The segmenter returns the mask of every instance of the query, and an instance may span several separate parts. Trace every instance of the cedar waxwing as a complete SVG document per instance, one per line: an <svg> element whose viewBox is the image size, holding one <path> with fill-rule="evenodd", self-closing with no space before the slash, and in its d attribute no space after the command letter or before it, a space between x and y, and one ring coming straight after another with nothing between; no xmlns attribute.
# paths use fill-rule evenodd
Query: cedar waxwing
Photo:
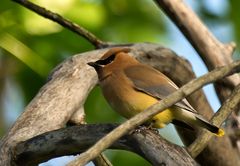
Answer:
<svg viewBox="0 0 240 166"><path fill-rule="evenodd" d="M104 96L114 110L115 110L123 116L129 118L146 109L160 100L177 90L178 88L167 76L155 69L149 66L142 64L132 57L128 55L130 48L113 48L103 55L101 59L94 62L90 62L87 64L95 68L99 79L99 84L102 90ZM211 124L195 111L195 109L190 105L186 99L183 99L171 107L158 114L151 119L150 122L153 127L162 128L169 123L172 123L189 129L193 129L197 127L201 127L205 128L218 136L224 135L224 131L216 126Z"/></svg>

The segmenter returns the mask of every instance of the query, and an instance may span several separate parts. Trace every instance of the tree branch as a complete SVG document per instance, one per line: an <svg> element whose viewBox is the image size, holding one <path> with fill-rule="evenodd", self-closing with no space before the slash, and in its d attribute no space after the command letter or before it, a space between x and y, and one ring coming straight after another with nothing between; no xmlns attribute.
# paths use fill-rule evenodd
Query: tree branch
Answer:
<svg viewBox="0 0 240 166"><path fill-rule="evenodd" d="M111 45L107 44L109 43L104 42L99 39L93 34L77 24L70 21L66 19L60 15L37 5L33 3L26 0L12 0L17 3L18 3L23 6L46 18L47 18L59 24L73 32L85 38L86 39L96 47L94 48L103 48ZM80 110L75 112L70 121L76 124L80 124L83 123L83 119L82 119L84 110L83 112L82 108L80 108ZM102 154L101 154L93 161L98 165L104 165L102 164L110 165L110 164Z"/></svg>
<svg viewBox="0 0 240 166"><path fill-rule="evenodd" d="M185 36L190 42L199 54L207 66L209 70L211 70L219 66L223 66L231 63L234 60L231 58L235 48L235 43L231 42L230 44L224 44L218 41L197 16L186 4L184 4L183 0L154 0L162 9ZM221 92L219 96L222 102L226 99L229 94L230 94L229 89L234 89L230 86L237 86L240 82L240 77L237 75L233 75L230 77L225 78L225 83L226 81L229 87L223 87L219 82L219 86L221 86Z"/></svg>
<svg viewBox="0 0 240 166"><path fill-rule="evenodd" d="M232 62L231 56L233 53L235 47L234 43L227 44L223 44L216 39L213 35L201 21L193 11L181 0L154 0L168 16L173 22L180 30L190 42L197 51L204 61L209 69L211 70L219 66L223 66ZM234 82L237 80L231 80Z"/></svg>
<svg viewBox="0 0 240 166"><path fill-rule="evenodd" d="M16 165L24 165L28 166L35 165L48 160L55 157L66 155L78 154L84 151L94 144L95 142L114 129L118 125L108 124L94 124L88 125L74 126L42 134L31 139L20 143L17 145L14 152L15 160L14 159ZM161 165L161 164L174 166L181 165L186 165L193 166L197 165L195 161L190 157L185 148L178 146L168 142L155 132L143 128L140 132L135 132L126 135L111 145L110 149L121 149L131 151L140 155L150 162L154 165Z"/></svg>
<svg viewBox="0 0 240 166"><path fill-rule="evenodd" d="M2 138L0 146L0 165L9 166L11 159L11 151L18 143L26 140L43 133L65 127L66 123L78 112L73 121L79 124L84 123L84 103L90 91L95 85L97 82L96 72L85 63L91 61L95 61L101 57L108 49L102 49L84 53L70 57L54 69L49 77L48 82L40 89L38 93L25 109L25 110L19 117L7 134ZM162 57L162 59L166 64L171 58L179 59L171 50L155 44L145 43L135 44L130 46L132 55L136 57L148 57L148 54L156 53L156 56L152 56L151 59L147 58L141 60L141 62L150 64L152 61L156 62L158 58ZM168 57L172 54L170 59Z"/></svg>
<svg viewBox="0 0 240 166"><path fill-rule="evenodd" d="M80 158L78 165L84 165L88 163L89 161L95 157L105 149L107 148L114 142L122 136L127 133L131 130L140 125L158 113L159 113L163 110L170 107L172 105L188 95L192 93L203 86L204 85L215 81L226 76L236 72L239 72L240 68L240 60L229 65L224 67L218 68L205 75L198 78L185 85L178 90L152 106L144 111L136 115L122 124L100 140L93 146L85 152L81 154L79 158ZM71 163L68 165L71 166Z"/></svg>
<svg viewBox="0 0 240 166"><path fill-rule="evenodd" d="M232 55L236 46L232 41L230 44L224 44L218 41L197 16L189 7L184 4L183 0L170 0L172 1L164 0L154 0L163 10L169 17L173 22L181 31L190 42L199 54L207 66L209 70L211 70L219 66L223 66L229 64L233 62ZM231 93L235 86L240 83L240 79L239 75L233 75L230 77L228 77L221 81L216 84L216 89L218 92L218 96L223 103Z"/></svg>
<svg viewBox="0 0 240 166"><path fill-rule="evenodd" d="M84 113L83 104L90 90L97 83L96 73L86 65L86 62L98 60L108 49L103 49L84 53L74 56L66 60L61 64L56 67L49 78L48 82L42 87L36 96L26 108L25 110L2 140L0 146L0 165L10 166L9 165L11 158L11 150L20 142L26 140L42 133L64 127L78 109L80 112L75 120L80 124L84 122ZM130 45L132 55L142 62L156 67L162 71L171 75L176 79L179 74L184 81L179 83L189 80L189 72L180 72L191 68L185 69L180 67L183 65L184 61L171 50L155 44L145 43ZM175 64L175 68L174 66L166 64ZM163 62L165 63L158 63Z"/></svg>
<svg viewBox="0 0 240 166"><path fill-rule="evenodd" d="M235 89L231 95L223 104L219 110L213 117L210 122L217 126L221 126L221 125L227 118L237 107L240 102L240 85L238 85ZM188 147L188 151L190 152L191 156L195 157L206 147L209 142L209 141L213 136L212 134L207 131L203 131L192 144Z"/></svg>
<svg viewBox="0 0 240 166"><path fill-rule="evenodd" d="M27 0L11 0L31 10L40 15L57 23L68 29L76 34L81 36L87 40L97 48L103 48L108 46L108 44L107 43L102 41L99 39L93 34L77 24L70 21L64 18L60 15L37 5Z"/></svg>
<svg viewBox="0 0 240 166"><path fill-rule="evenodd" d="M194 74L188 61L187 61L182 58L175 58L174 53L166 50L164 53L166 55L162 56L158 55L158 51L152 51L147 53L147 56L141 55L138 59L145 62L150 61L149 65L154 67L162 72L168 76L180 87L184 85L196 77ZM234 141L237 139L230 139L234 137L228 137L228 132L235 132L226 129L226 136L219 138L215 137L208 142L208 145L200 155L196 159L200 164L205 165L215 165L217 166L221 164L227 166L237 165L235 164L239 162L239 154L233 146L238 146L238 144L235 145ZM187 98L191 105L202 115L207 119L210 120L214 113L205 96L202 89L195 92L188 97ZM195 132L191 132L182 128L175 126L181 138L185 145L185 146L189 146L199 135L199 131ZM165 63L158 63L163 62Z"/></svg>
<svg viewBox="0 0 240 166"><path fill-rule="evenodd" d="M233 62L232 55L236 46L235 47L235 43L224 44L217 40L214 36L201 21L195 13L185 4L183 0L154 0L185 36L193 46L199 54L207 66L209 70L211 70L219 66L223 66L229 64ZM229 138L225 137L224 138L225 141L221 140L216 141L215 139L211 141L213 143L209 144L213 150L206 151L198 157L200 162L209 161L207 165L214 165L222 164L227 161L233 161L228 165L230 166L236 162L240 163L240 159L236 152L232 150L227 153L230 158L230 160L223 159L221 154L225 153L223 146L219 146L221 141L224 145L232 146ZM225 78L214 83L215 88L218 96L221 102L223 103L233 91L234 87L240 83L240 79L239 75L235 74ZM235 116L231 116L228 119L228 129L232 127L231 124L237 124L238 127L240 127L239 120ZM210 156L215 156L216 160L212 159L210 162ZM240 109L239 108L235 110L237 115ZM184 140L189 142L192 140L185 139ZM240 144L238 140L238 143L233 144ZM238 152L240 149L238 147ZM210 112L207 114L211 114Z"/></svg>
<svg viewBox="0 0 240 166"><path fill-rule="evenodd" d="M220 47L216 49L212 49L213 47L211 47L212 45L210 46L209 43L207 45L204 45L204 47L207 46L211 47L213 53L215 51L216 54L215 55L218 55L217 56L212 58L214 60L219 57L218 57L220 54L216 53L216 51L215 50L218 50L220 48L220 50L226 52L230 53L230 54L227 54L230 55L229 57L231 59L231 53L234 47L231 46L231 44L230 45L224 45L217 41L215 38L214 40L210 40L210 41L214 41L213 43L213 46L215 44L216 46L219 46L218 43L220 43L220 46L224 46L224 47L221 47L221 48ZM194 39L191 40L191 39L190 39L191 42L192 40L197 40L195 38L196 35L198 35L199 36L199 34L201 34L201 36L204 36L203 34L205 34L205 32L203 31L204 33L202 34L201 33L199 33L199 27L197 27L197 31L192 31L193 33L189 34L190 38L192 37ZM200 42L199 44L199 46L196 45L196 47L199 47L200 46L200 49L201 49L201 47L203 47L203 45L201 45L201 42L208 42L208 40L206 40L206 37L207 37L207 39L208 39L209 36L208 36L208 33L206 33L207 34L207 36L203 37L202 39L204 39L204 40L200 40L198 42ZM80 123L82 119L84 117L84 112L83 112L83 109L80 109L81 111L80 111L80 114L77 114L80 115L79 117L80 117ZM230 85L236 85L236 83L232 83L231 79L229 79L230 81L224 81L230 84ZM190 23L190 25L188 25L185 27L186 28L190 27L191 30L191 26L193 26L196 25L195 23ZM229 61L228 60L223 60L222 58L221 62L224 62L224 63L227 62L227 63L230 63L231 62L231 60ZM174 0L170 2L169 3L172 3L173 2L173 4L170 5L178 5L178 3L177 2L175 3L175 2L173 2ZM57 126L57 128L62 125L62 122L57 124L55 127ZM185 24L185 21L184 21L186 18L183 19L183 20L180 21L180 23ZM208 54L208 53L207 51L205 52L203 51L202 53L203 53L203 56ZM32 3L24 0L14 0L14 1L24 1L25 2ZM175 9L172 8L169 8L170 10L173 10L173 13L174 13ZM184 15L187 15L189 13L188 11L186 13L183 13ZM168 3L168 1L162 1L163 3ZM27 138L25 136L22 138L21 139L24 139ZM213 37L214 38L213 36L211 36L211 34L210 34L210 39ZM216 40L218 43L215 43L215 41L214 40ZM31 133L30 135L32 134L34 135L33 133L35 132ZM211 62L208 63L211 65ZM228 46L230 46L228 50ZM10 135L14 133L10 133ZM53 127L54 125L49 128ZM178 10L178 11L181 11L181 10ZM200 25L200 24L197 24L197 25ZM225 95L225 98L226 98L226 95ZM69 117L66 118L69 119ZM79 118L77 119L79 121ZM40 134L42 131L40 131ZM179 27L181 27L181 25ZM207 30L207 28L205 30ZM205 39L206 41L204 41ZM100 47L102 47L101 45ZM206 59L208 59L207 57ZM234 80L236 80L235 78ZM71 108L69 110L71 110ZM75 113L76 111L74 111ZM60 126L59 124L61 124ZM94 44L97 47L96 45ZM218 93L221 94L221 93ZM64 124L65 122L63 123ZM28 130L28 129L25 129ZM18 135L18 134L15 134ZM60 17L61 18L61 16ZM24 125L23 126L24 127ZM21 126L20 127L21 128Z"/></svg>

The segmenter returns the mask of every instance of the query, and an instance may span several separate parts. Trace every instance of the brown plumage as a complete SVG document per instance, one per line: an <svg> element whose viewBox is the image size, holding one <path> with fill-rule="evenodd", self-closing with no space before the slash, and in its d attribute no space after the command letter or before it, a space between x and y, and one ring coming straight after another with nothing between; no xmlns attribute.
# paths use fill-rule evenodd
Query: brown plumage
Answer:
<svg viewBox="0 0 240 166"><path fill-rule="evenodd" d="M140 63L134 58L128 55L130 48L112 48L97 61L88 63L90 66L94 67L98 75L99 80L99 84L102 90L104 96L111 106L124 117L129 118L146 109L160 100L177 90L178 88L167 76L151 67ZM170 122L191 129L198 127L203 127L219 136L224 134L223 130L211 124L196 112L185 98L183 100L153 117L150 121L154 127L161 128Z"/></svg>

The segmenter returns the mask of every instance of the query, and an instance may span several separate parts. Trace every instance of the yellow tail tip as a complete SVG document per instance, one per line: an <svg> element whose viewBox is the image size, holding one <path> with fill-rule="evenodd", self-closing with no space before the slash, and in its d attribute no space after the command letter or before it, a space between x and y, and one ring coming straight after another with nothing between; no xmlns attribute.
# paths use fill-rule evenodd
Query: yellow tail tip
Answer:
<svg viewBox="0 0 240 166"><path fill-rule="evenodd" d="M219 137L225 136L224 135L225 133L223 129L219 129L217 133L214 134Z"/></svg>

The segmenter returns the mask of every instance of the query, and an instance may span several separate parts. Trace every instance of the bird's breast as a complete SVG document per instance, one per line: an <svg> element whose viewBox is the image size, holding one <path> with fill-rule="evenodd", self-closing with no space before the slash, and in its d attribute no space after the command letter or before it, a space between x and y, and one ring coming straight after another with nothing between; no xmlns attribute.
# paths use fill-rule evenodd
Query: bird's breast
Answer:
<svg viewBox="0 0 240 166"><path fill-rule="evenodd" d="M136 90L131 82L125 77L118 73L118 74L110 76L101 82L100 83L101 88L104 96L113 109L126 118L130 118L142 111L143 111L157 102L159 100L143 92ZM161 128L165 126L167 124L172 121L173 117L174 117L172 108L169 108L160 113L153 117L154 124L153 125L154 127Z"/></svg>
<svg viewBox="0 0 240 166"><path fill-rule="evenodd" d="M109 77L101 82L100 85L103 92L104 96L113 109L118 112L123 116L127 118L129 118L146 109L158 101L157 99L144 93L140 91L135 90L131 82L120 73L119 73L115 75L114 74Z"/></svg>

